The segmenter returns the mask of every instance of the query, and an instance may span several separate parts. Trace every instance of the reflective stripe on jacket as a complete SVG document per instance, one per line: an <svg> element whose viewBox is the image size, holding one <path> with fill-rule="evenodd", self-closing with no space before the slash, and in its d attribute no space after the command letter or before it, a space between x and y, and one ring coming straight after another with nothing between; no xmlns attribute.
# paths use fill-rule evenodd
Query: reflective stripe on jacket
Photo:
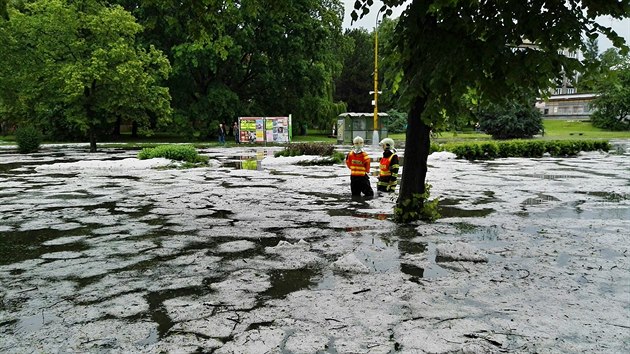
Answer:
<svg viewBox="0 0 630 354"><path fill-rule="evenodd" d="M351 169L351 176L363 176L369 173L370 169L370 159L367 153L363 151L357 154L353 150L346 156L346 163L347 167Z"/></svg>

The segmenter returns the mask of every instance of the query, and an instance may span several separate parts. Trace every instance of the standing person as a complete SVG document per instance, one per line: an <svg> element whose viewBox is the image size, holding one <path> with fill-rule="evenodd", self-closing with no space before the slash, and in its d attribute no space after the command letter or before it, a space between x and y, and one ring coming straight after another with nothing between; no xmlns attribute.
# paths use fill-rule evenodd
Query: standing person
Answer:
<svg viewBox="0 0 630 354"><path fill-rule="evenodd" d="M372 197L374 193L369 181L370 163L371 159L367 153L363 150L364 144L364 139L358 136L353 139L353 148L346 157L346 164L349 169L350 167L351 174L350 178L351 184L351 190L352 196L361 196L362 192L367 197Z"/></svg>
<svg viewBox="0 0 630 354"><path fill-rule="evenodd" d="M233 124L233 130L235 139L235 143L240 143L240 132L239 127L237 122L235 121Z"/></svg>
<svg viewBox="0 0 630 354"><path fill-rule="evenodd" d="M397 181L399 166L399 159L394 148L394 141L390 138L384 138L379 144L383 150L383 156L380 160L379 169L379 176L377 184L377 191L388 192L395 192Z"/></svg>
<svg viewBox="0 0 630 354"><path fill-rule="evenodd" d="M223 123L220 123L217 132L219 140L219 143L223 145L225 144L225 137L226 133L225 128Z"/></svg>

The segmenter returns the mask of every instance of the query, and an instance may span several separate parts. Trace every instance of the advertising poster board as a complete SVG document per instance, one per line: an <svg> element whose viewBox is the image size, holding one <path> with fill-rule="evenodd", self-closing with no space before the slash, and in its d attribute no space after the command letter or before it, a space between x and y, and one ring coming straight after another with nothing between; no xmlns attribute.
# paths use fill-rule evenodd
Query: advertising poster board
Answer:
<svg viewBox="0 0 630 354"><path fill-rule="evenodd" d="M264 119L261 117L239 117L239 127L240 141L245 143L264 142L263 127L263 123Z"/></svg>
<svg viewBox="0 0 630 354"><path fill-rule="evenodd" d="M239 117L238 122L240 138L240 142L251 143L269 142L276 143L286 143L290 141L290 132L291 116L287 117Z"/></svg>
<svg viewBox="0 0 630 354"><path fill-rule="evenodd" d="M266 117L265 120L266 142L285 143L289 142L289 117Z"/></svg>

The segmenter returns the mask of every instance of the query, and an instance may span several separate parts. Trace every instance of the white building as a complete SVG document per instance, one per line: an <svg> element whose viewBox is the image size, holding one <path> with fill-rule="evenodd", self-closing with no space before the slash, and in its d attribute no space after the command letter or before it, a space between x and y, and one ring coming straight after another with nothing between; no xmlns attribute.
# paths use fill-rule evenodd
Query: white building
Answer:
<svg viewBox="0 0 630 354"><path fill-rule="evenodd" d="M580 120L589 120L592 112L591 103L598 95L593 93L579 94L576 93L572 94L567 94L553 95L544 100L540 99L536 102L536 106L541 112L544 119Z"/></svg>

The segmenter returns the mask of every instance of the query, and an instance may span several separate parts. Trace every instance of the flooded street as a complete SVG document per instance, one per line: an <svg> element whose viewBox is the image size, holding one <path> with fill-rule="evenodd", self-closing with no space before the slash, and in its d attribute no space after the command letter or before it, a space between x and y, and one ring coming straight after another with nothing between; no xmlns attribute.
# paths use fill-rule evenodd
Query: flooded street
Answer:
<svg viewBox="0 0 630 354"><path fill-rule="evenodd" d="M187 352L240 353L434 353L555 352L621 353L630 351L630 143L625 141L613 153L587 152L575 158L503 159L480 162L457 160L449 153L432 153L427 181L433 185L431 197L439 197L443 218L432 224L401 226L391 222L395 197L384 195L368 200L350 198L349 170L344 166L296 166L298 158L272 157L279 148L213 148L199 152L210 157L210 168L170 169L168 159L136 160L137 151L106 149L90 155L85 147L45 147L39 154L21 155L8 148L0 149L0 353L183 353ZM374 161L381 152L369 148Z"/></svg>

